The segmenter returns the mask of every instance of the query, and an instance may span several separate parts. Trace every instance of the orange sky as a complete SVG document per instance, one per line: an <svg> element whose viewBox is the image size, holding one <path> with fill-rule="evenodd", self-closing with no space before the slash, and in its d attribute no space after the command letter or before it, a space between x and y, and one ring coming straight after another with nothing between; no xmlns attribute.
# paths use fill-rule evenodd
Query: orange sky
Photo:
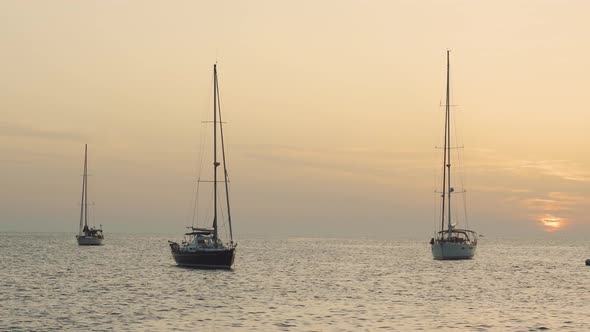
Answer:
<svg viewBox="0 0 590 332"><path fill-rule="evenodd" d="M3 46L0 81L0 151L1 155L0 230L37 230L76 231L83 143L90 144L90 199L96 201L96 218L109 231L181 231L187 220L202 120L210 118L212 65L217 59L229 152L235 227L238 234L318 235L323 236L429 237L433 230L435 174L439 169L439 151L433 148L442 144L445 73L445 49L452 49L452 93L464 161L470 226L491 237L541 236L549 230L543 220L557 218L564 221L549 236L578 236L590 232L589 210L590 150L588 143L587 90L590 85L589 3L585 1L220 1L209 2L189 1L9 1L0 1L0 40Z"/></svg>

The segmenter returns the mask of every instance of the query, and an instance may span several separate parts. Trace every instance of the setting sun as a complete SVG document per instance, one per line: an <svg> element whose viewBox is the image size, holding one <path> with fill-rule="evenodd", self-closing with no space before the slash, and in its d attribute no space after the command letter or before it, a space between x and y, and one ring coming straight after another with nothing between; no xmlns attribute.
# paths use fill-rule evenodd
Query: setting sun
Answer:
<svg viewBox="0 0 590 332"><path fill-rule="evenodd" d="M552 232L557 230L561 228L564 224L564 219L550 215L544 215L539 218L539 219L544 227L545 232Z"/></svg>

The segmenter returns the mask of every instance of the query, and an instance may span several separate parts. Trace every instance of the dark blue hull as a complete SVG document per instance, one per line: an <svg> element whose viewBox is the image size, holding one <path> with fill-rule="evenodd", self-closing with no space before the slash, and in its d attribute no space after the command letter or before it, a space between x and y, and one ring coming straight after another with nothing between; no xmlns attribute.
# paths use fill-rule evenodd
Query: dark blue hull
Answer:
<svg viewBox="0 0 590 332"><path fill-rule="evenodd" d="M235 248L229 248L224 250L203 250L194 252L172 251L173 257L178 265L188 267L203 268L226 269L230 269L233 263L234 259Z"/></svg>

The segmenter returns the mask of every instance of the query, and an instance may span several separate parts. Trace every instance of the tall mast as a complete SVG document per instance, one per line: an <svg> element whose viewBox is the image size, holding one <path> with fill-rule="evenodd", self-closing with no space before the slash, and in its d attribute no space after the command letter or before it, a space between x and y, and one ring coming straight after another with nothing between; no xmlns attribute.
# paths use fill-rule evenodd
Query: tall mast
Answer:
<svg viewBox="0 0 590 332"><path fill-rule="evenodd" d="M447 49L447 66L446 89L445 114L445 128L444 132L443 165L442 193L441 231L445 230L444 229L445 219L446 194L446 184L447 166L447 141L449 114L449 52Z"/></svg>
<svg viewBox="0 0 590 332"><path fill-rule="evenodd" d="M84 223L87 228L88 222L87 224L88 216L88 194L87 165L87 144L85 144L85 160L84 179L85 186L84 190L85 192L84 196L85 196L85 204Z"/></svg>
<svg viewBox="0 0 590 332"><path fill-rule="evenodd" d="M214 152L214 217L213 221L214 235L213 234L215 244L217 244L218 235L217 222L217 167L221 164L217 160L217 75L216 64L214 64L214 122L213 120L214 128L214 138L213 142L214 146L213 148Z"/></svg>
<svg viewBox="0 0 590 332"><path fill-rule="evenodd" d="M85 196L86 190L85 192L86 184L86 179L87 159L86 154L87 148L85 144L85 154L83 172L83 183L81 197L81 204L80 219L79 234L82 235L83 226L84 214L85 200Z"/></svg>
<svg viewBox="0 0 590 332"><path fill-rule="evenodd" d="M447 148L445 151L447 154L447 162L446 166L448 175L447 174L448 188L448 200L447 198L448 206L448 221L449 238L452 223L451 218L451 196L453 189L451 186L451 133L450 98L450 61L449 56L450 50L447 50L447 80L446 101L447 135L446 133L447 140L446 144Z"/></svg>

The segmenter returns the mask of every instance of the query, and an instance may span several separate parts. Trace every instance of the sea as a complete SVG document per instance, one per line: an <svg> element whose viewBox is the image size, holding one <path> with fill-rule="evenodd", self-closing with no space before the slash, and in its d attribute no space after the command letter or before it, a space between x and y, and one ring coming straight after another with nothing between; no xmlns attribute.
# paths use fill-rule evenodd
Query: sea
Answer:
<svg viewBox="0 0 590 332"><path fill-rule="evenodd" d="M176 267L167 243L171 236L154 235L106 234L105 245L98 247L79 247L72 233L0 233L0 331L590 331L590 267L583 264L590 255L589 242L558 240L553 241L481 239L475 259L460 261L434 261L427 240L396 240L309 238L245 238L239 240L234 268L230 270L201 270Z"/></svg>

